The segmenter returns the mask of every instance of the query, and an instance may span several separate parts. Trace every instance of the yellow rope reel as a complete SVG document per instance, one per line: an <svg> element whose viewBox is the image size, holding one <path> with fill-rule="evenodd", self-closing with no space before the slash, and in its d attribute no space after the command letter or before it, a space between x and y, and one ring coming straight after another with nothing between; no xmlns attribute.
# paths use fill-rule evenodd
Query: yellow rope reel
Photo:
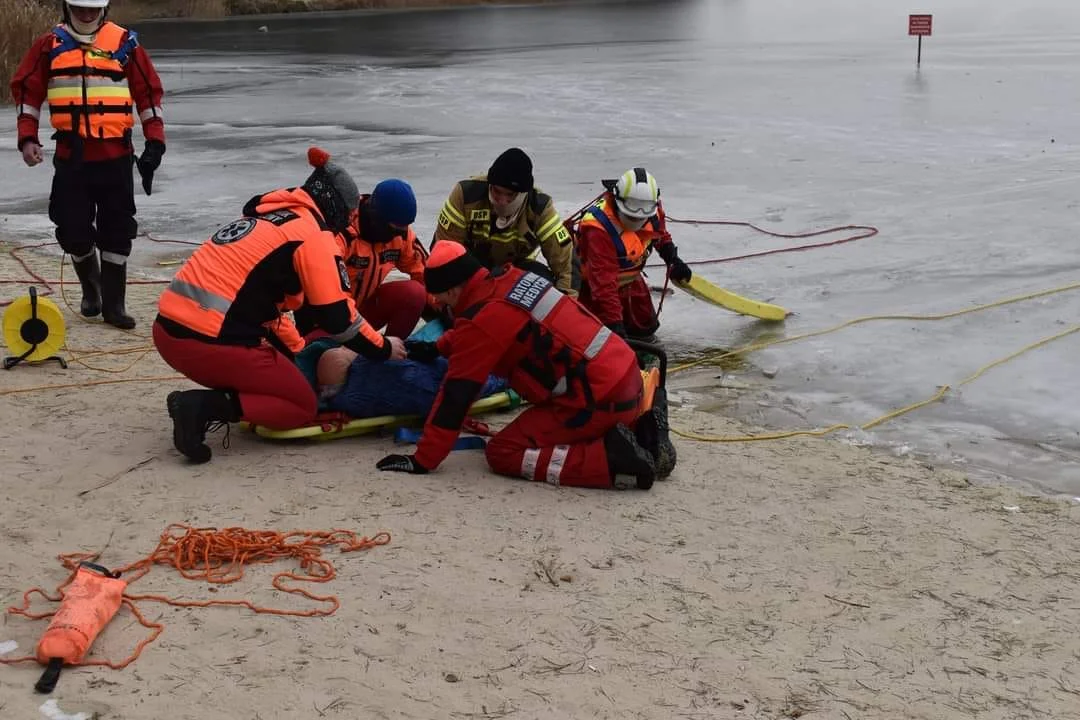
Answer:
<svg viewBox="0 0 1080 720"><path fill-rule="evenodd" d="M38 298L35 286L30 286L28 296L17 298L3 314L3 336L8 349L15 355L4 358L4 369L9 370L22 361L33 363L55 360L66 370L67 362L56 354L65 342L65 323L61 312L57 305L47 298Z"/></svg>

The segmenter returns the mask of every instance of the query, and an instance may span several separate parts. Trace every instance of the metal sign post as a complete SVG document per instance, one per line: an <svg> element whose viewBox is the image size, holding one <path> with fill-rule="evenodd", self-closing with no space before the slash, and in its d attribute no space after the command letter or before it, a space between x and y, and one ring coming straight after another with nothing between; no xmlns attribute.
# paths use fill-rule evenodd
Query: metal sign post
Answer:
<svg viewBox="0 0 1080 720"><path fill-rule="evenodd" d="M921 56L922 36L932 36L932 15L928 14L911 14L909 17L909 25L908 32L909 36L918 36L917 67L921 66Z"/></svg>

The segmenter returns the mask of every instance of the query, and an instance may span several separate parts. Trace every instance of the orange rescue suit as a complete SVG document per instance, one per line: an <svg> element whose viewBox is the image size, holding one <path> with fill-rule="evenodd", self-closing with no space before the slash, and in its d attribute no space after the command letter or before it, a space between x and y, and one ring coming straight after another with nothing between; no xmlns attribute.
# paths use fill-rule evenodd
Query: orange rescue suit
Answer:
<svg viewBox="0 0 1080 720"><path fill-rule="evenodd" d="M303 346L291 322L281 312L298 308L305 302L319 314L319 323L336 340L368 358L386 360L392 350L387 339L361 318L351 296L349 278L336 235L327 227L313 199L302 189L281 189L252 199L245 207L243 217L220 228L207 242L198 248L176 275L159 300L159 314L175 337L193 337L215 343L253 346L265 339L293 350Z"/></svg>
<svg viewBox="0 0 1080 720"><path fill-rule="evenodd" d="M623 287L634 281L642 272L654 245L671 240L666 230L663 209L658 206L658 212L646 222L644 227L636 231L623 229L618 219L610 192L597 204L587 210L579 224L579 233L586 228L596 228L609 238L614 248L614 253L618 264L617 285ZM582 256L582 269L583 281L589 280L589 267L587 259Z"/></svg>
<svg viewBox="0 0 1080 720"><path fill-rule="evenodd" d="M612 410L611 394L618 391L628 374L638 372L635 353L576 300L565 295L541 276L508 266L503 271L479 271L466 284L461 298L456 302L454 327L437 341L440 354L449 358L448 371L428 419L415 458L424 468L435 469L450 452L468 410L489 374L508 378L509 385L531 404L552 403L577 412L569 426L585 425L597 409ZM623 410L637 407L640 398L627 399Z"/></svg>
<svg viewBox="0 0 1080 720"><path fill-rule="evenodd" d="M345 249L345 264L354 301L358 308L373 296L392 270L396 269L406 274L414 281L424 284L424 268L428 255L410 225L405 236L396 235L387 242L374 243L363 237L359 224L359 212L350 225L350 236ZM369 200L371 195L363 195L360 201L361 209ZM434 300L429 295L429 305L435 306Z"/></svg>

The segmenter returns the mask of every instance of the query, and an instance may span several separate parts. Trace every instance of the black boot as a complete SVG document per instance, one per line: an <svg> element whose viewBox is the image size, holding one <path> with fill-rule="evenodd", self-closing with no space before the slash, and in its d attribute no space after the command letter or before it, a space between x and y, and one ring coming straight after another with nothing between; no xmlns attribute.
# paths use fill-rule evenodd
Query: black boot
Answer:
<svg viewBox="0 0 1080 720"><path fill-rule="evenodd" d="M670 475L677 463L677 454L669 434L668 407L665 388L656 388L651 409L638 418L635 424L635 435L638 443L653 456L657 479L665 479Z"/></svg>
<svg viewBox="0 0 1080 720"><path fill-rule="evenodd" d="M135 320L126 313L125 306L126 284L126 263L120 264L107 261L103 258L101 265L101 279L102 313L105 322L121 329L133 329L136 325Z"/></svg>
<svg viewBox="0 0 1080 720"><path fill-rule="evenodd" d="M211 459L211 449L204 443L206 431L216 429L224 424L228 433L227 423L239 421L239 414L229 394L218 390L189 390L171 392L167 398L168 413L173 422L173 437L175 449L195 463L205 463Z"/></svg>
<svg viewBox="0 0 1080 720"><path fill-rule="evenodd" d="M618 489L629 489L634 488L646 490L651 487L655 479L655 468L653 459L649 452L641 447L637 442L632 431L625 425L620 424L607 432L604 438L605 449L614 487Z"/></svg>
<svg viewBox="0 0 1080 720"><path fill-rule="evenodd" d="M82 299L80 305L80 313L86 317L95 317L101 313L101 272L96 252L92 249L89 254L78 260L72 255L72 261L76 274L81 282L82 292Z"/></svg>

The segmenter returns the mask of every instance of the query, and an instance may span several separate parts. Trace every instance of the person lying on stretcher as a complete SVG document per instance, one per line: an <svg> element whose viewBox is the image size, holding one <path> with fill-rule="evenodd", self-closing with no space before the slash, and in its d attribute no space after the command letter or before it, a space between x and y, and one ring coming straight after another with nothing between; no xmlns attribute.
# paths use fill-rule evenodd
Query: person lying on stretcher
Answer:
<svg viewBox="0 0 1080 720"><path fill-rule="evenodd" d="M411 415L426 416L433 404L448 367L448 361L441 358L437 362L429 364L410 360L373 362L345 347L339 346L328 338L311 342L296 358L297 364L313 386L319 398L320 410L338 411L356 419L392 415ZM478 397L486 397L507 389L508 385L505 380L490 376Z"/></svg>

